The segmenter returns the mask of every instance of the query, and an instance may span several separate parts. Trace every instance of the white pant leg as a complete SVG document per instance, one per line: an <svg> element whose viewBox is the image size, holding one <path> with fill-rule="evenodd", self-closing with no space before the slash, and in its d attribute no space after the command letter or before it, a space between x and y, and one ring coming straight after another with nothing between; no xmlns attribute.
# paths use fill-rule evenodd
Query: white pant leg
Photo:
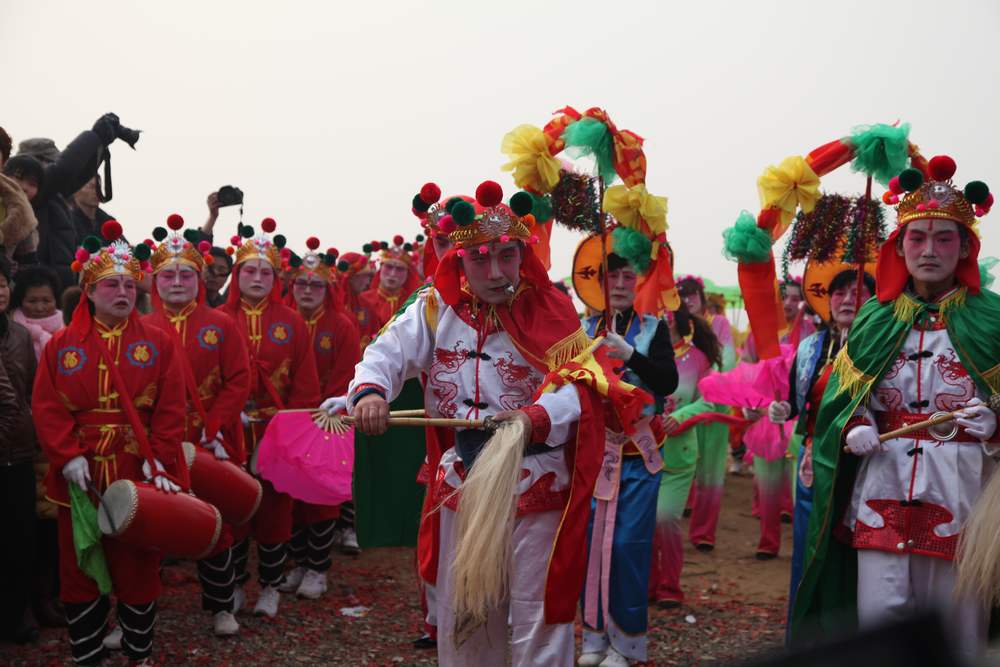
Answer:
<svg viewBox="0 0 1000 667"><path fill-rule="evenodd" d="M911 558L911 579L918 610L937 610L945 622L946 632L954 640L957 650L967 657L980 657L985 650L987 641L988 611L973 600L955 598L954 593L956 575L953 562L914 554Z"/></svg>
<svg viewBox="0 0 1000 667"><path fill-rule="evenodd" d="M573 623L550 625L544 622L544 593L549 557L562 515L560 510L528 514L515 520L512 538L511 598L510 605L512 625L512 667L540 666L549 667L572 666L574 658Z"/></svg>
<svg viewBox="0 0 1000 667"><path fill-rule="evenodd" d="M583 627L582 636L582 640L581 653L606 653L610 645L609 637L606 633L590 630Z"/></svg>
<svg viewBox="0 0 1000 667"><path fill-rule="evenodd" d="M909 617L916 609L910 579L910 561L908 557L871 549L861 549L857 551L858 565L858 576L857 593L859 627L866 628Z"/></svg>
<svg viewBox="0 0 1000 667"><path fill-rule="evenodd" d="M437 604L438 638L437 644L439 667L483 667L506 664L507 632L507 609L499 609L490 613L486 624L480 628L459 647L455 646L454 629L455 620L452 605L454 586L452 574L452 566L454 558L454 532L457 528L455 512L442 506L440 510L440 530L439 563L436 594Z"/></svg>
<svg viewBox="0 0 1000 667"><path fill-rule="evenodd" d="M437 591L436 586L425 582L421 582L424 588L424 593L427 609L427 613L425 621L427 624L436 627L437 625Z"/></svg>

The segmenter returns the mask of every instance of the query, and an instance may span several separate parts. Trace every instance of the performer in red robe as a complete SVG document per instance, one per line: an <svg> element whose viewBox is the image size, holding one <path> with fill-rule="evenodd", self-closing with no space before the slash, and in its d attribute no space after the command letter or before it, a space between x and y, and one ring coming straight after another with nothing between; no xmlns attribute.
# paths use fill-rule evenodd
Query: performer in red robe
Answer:
<svg viewBox="0 0 1000 667"><path fill-rule="evenodd" d="M314 355L323 396L339 396L345 394L356 364L360 358L360 338L357 326L336 294L332 272L337 259L336 250L331 248L325 253L318 252L320 240L311 236L307 241L308 250L303 257L292 256L289 260L290 289L286 295L286 305L295 308L305 321L310 343L309 348ZM291 554L297 566L289 572L280 590L309 599L318 599L327 589L327 573L331 565L330 553L334 543L336 519L340 516L340 506L322 506L296 501L294 511L294 526L291 543Z"/></svg>
<svg viewBox="0 0 1000 667"><path fill-rule="evenodd" d="M153 231L154 238L160 242L151 258L155 287L153 294L154 312L143 317L143 321L163 329L172 337L179 354L186 396L184 440L206 447L218 458L243 465L246 459L240 415L249 394L250 379L249 362L246 346L231 317L205 305L202 278L211 255L208 241L198 242L197 234L190 231L183 235L179 232L184 223L179 215L172 215L168 220L172 233L161 227ZM237 634L239 626L234 616L235 574L232 553L232 528L226 524L215 550L197 564L202 590L202 608L213 613L214 633L220 636ZM187 472L180 453L179 475Z"/></svg>
<svg viewBox="0 0 1000 667"><path fill-rule="evenodd" d="M359 302L367 314L367 320L361 328L362 346L366 346L392 317L420 283L420 277L412 257L412 245L404 242L403 236L398 235L394 237L392 246L387 242L381 242L379 269L369 289L360 295Z"/></svg>
<svg viewBox="0 0 1000 667"><path fill-rule="evenodd" d="M155 474L156 487L169 494L180 489L163 471L174 465L183 430L184 416L183 386L175 380L181 373L172 340L165 332L141 321L134 309L138 283L144 275L139 259L149 259L149 246L141 245L134 250L120 239L121 225L109 220L101 229L110 245L103 247L98 237L86 237L73 266L80 274L83 294L68 327L56 333L43 352L33 390L33 410L39 441L50 464L46 482L47 498L59 506L60 596L65 605L73 658L78 665L100 662L105 656L104 640L110 603L95 581L78 566L71 503L79 512L87 502L96 506L97 498L112 482L122 479L140 481ZM151 655L156 606L160 590L160 554L105 537L100 540L117 603L118 618L124 632L121 648L132 661L144 661Z"/></svg>
<svg viewBox="0 0 1000 667"><path fill-rule="evenodd" d="M359 329L364 330L367 325L368 316L360 301L360 295L369 289L375 275L374 264L370 259L371 245L367 243L364 247L364 254L353 252L349 252L339 257L337 265L338 272L337 288L342 301L345 305L348 312L354 319Z"/></svg>
<svg viewBox="0 0 1000 667"><path fill-rule="evenodd" d="M248 348L250 358L251 392L242 418L248 453L251 457L271 418L281 409L317 407L321 398L315 360L311 353L309 335L301 316L281 302L278 274L282 267L281 249L269 236L275 229L273 218L262 221L262 233L256 234L250 226L241 226L242 239L237 239L232 286L222 311L234 318ZM258 545L258 576L262 590L254 610L258 615L276 616L280 597L278 586L283 582L287 545L291 537L293 500L286 494L277 492L269 482L261 480L264 491L262 502L251 524L251 532ZM246 568L249 545L245 535L236 534L238 541L234 547L238 586L236 595L239 602L242 597L242 585L248 578ZM283 246L280 235L274 238Z"/></svg>

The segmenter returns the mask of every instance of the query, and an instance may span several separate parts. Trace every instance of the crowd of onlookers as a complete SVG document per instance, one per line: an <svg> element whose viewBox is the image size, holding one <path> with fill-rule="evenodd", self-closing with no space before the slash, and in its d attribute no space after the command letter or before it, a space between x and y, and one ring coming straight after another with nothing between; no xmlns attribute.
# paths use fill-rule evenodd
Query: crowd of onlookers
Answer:
<svg viewBox="0 0 1000 667"><path fill-rule="evenodd" d="M72 264L85 236L99 235L102 224L113 217L101 207L110 199L109 147L121 134L121 125L115 114L105 114L61 150L50 138L27 138L18 143L0 126L0 492L4 510L0 515L0 529L4 546L0 551L0 626L0 639L24 643L36 640L39 625L65 626L65 617L58 599L58 561L55 506L45 498L43 482L47 465L36 440L31 412L31 395L37 361L45 344L54 333L68 324L81 295ZM223 292L233 261L222 248L212 247L216 261L207 268L206 301L215 308L225 300ZM200 231L210 242L218 213L218 199L213 192L208 198L209 217ZM150 312L149 283L140 286L139 311Z"/></svg>

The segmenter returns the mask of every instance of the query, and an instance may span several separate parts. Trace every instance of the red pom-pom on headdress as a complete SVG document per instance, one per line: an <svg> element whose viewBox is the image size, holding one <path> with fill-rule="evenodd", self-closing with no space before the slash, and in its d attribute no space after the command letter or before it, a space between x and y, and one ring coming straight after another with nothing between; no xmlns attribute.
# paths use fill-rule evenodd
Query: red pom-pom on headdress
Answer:
<svg viewBox="0 0 1000 667"><path fill-rule="evenodd" d="M497 183L493 181L488 180L481 183L476 190L476 199L483 207L488 208L494 207L502 202L503 194L501 186Z"/></svg>
<svg viewBox="0 0 1000 667"><path fill-rule="evenodd" d="M313 236L306 239L306 244L307 248L314 251L320 246L320 241L317 237Z"/></svg>
<svg viewBox="0 0 1000 667"><path fill-rule="evenodd" d="M266 233L273 233L276 228L276 221L272 218L269 217L262 220L261 225L261 229Z"/></svg>
<svg viewBox="0 0 1000 667"><path fill-rule="evenodd" d="M957 169L957 165L951 157L944 155L932 157L928 164L928 168L931 179L937 181L946 181L952 178Z"/></svg>
<svg viewBox="0 0 1000 667"><path fill-rule="evenodd" d="M433 204L439 201L441 196L441 190L436 184L431 182L424 185L421 189L419 195L420 199L425 203L429 205Z"/></svg>
<svg viewBox="0 0 1000 667"><path fill-rule="evenodd" d="M115 220L108 220L101 226L101 234L107 241L112 242L120 238L123 232L122 226Z"/></svg>
<svg viewBox="0 0 1000 667"><path fill-rule="evenodd" d="M210 252L212 245L206 240L201 240L198 245L198 249L201 253L205 254Z"/></svg>
<svg viewBox="0 0 1000 667"><path fill-rule="evenodd" d="M181 229L184 225L184 221L181 215L175 213L168 216L167 220L167 224L169 228L176 231Z"/></svg>
<svg viewBox="0 0 1000 667"><path fill-rule="evenodd" d="M393 238L393 243L395 246L399 246L403 245L404 241L404 237L401 235L396 234Z"/></svg>
<svg viewBox="0 0 1000 667"><path fill-rule="evenodd" d="M330 247L326 249L326 254L332 255L338 258L340 254L338 249L334 247Z"/></svg>
<svg viewBox="0 0 1000 667"><path fill-rule="evenodd" d="M451 214L446 214L438 220L438 230L442 233L446 235L450 234L456 230L457 226Z"/></svg>
<svg viewBox="0 0 1000 667"><path fill-rule="evenodd" d="M895 195L902 195L905 191L899 181L899 176L895 176L890 179L888 186L891 193Z"/></svg>

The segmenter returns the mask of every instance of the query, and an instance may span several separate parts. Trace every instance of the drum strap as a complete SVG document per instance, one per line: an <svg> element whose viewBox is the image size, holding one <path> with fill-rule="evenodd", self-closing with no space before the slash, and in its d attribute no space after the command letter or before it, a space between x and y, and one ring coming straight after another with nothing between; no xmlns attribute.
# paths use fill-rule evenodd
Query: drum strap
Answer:
<svg viewBox="0 0 1000 667"><path fill-rule="evenodd" d="M260 361L255 358L254 361L261 382L274 403L277 409L281 410L285 409L285 405L278 392L271 381L266 372L263 365Z"/></svg>
<svg viewBox="0 0 1000 667"><path fill-rule="evenodd" d="M147 461L152 473L157 473L154 454L145 429L131 397L130 391L119 372L117 364L111 359L107 347L102 344L98 345L103 362L107 367L113 384L118 394L118 398L132 428L142 454ZM159 471L159 474L182 486L187 487L182 482L172 475L165 471Z"/></svg>
<svg viewBox="0 0 1000 667"><path fill-rule="evenodd" d="M175 349L178 353L181 359L181 364L188 395L196 411L199 415L202 421L206 439L210 439L215 436L218 426L209 433L209 425L207 412L200 398L197 385L192 367L188 358L185 352L184 344L179 334L174 327L166 327L166 329L173 339L175 344Z"/></svg>

